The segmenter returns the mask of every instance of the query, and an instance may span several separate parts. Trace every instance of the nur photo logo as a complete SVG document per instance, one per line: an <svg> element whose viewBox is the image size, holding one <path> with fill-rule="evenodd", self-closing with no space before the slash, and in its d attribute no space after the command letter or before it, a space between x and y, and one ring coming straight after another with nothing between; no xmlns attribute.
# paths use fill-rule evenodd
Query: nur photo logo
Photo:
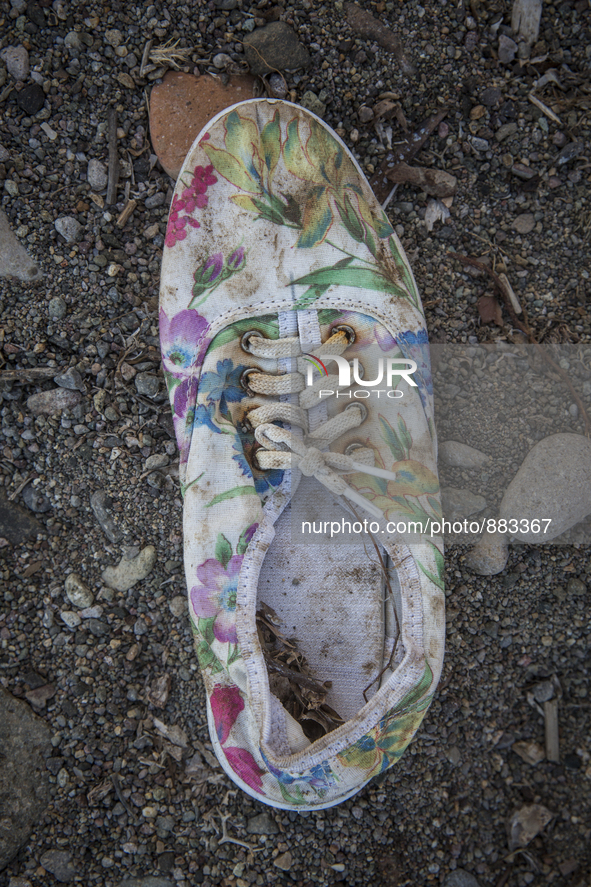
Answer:
<svg viewBox="0 0 591 887"><path fill-rule="evenodd" d="M375 379L366 379L363 366L357 357L350 361L340 355L316 355L303 351L302 356L309 364L306 371L306 386L318 388L319 398L333 396L365 398L374 394L378 397L383 394L395 400L404 396L404 392L395 386L404 379L410 387L418 387L411 375L417 371L417 364L414 360L403 358L379 358L377 362L377 374ZM338 374L330 375L326 366L327 361L337 362ZM314 370L320 373L327 384L327 388L319 388L318 380L314 381ZM352 385L358 385L361 389L353 392L338 390L351 388ZM377 388L385 383L388 388ZM329 383L333 383L333 388L328 388Z"/></svg>

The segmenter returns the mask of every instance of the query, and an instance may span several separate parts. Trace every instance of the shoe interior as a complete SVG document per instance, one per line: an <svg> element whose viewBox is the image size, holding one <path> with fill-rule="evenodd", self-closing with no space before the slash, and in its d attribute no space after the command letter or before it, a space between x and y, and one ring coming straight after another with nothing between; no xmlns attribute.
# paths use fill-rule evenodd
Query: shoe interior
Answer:
<svg viewBox="0 0 591 887"><path fill-rule="evenodd" d="M349 542L339 542L328 535L313 535L309 544L294 543L292 533L292 513L289 505L275 524L276 535L265 557L258 585L257 610L265 603L277 615L281 632L305 658L309 675L318 683L331 682L324 701L342 720L323 728L307 717L300 722L306 736L312 741L357 714L390 675L403 656L402 644L397 642L398 633L396 612L399 608L399 587L396 570L389 566L386 551L380 547L382 560L388 572L388 582L370 536L366 534ZM293 697L290 693L290 681L270 663L268 654L266 658L271 691L293 716ZM302 478L296 494L311 503L305 513L314 517L314 502L327 495L314 478ZM335 498L334 509L352 521L351 515L343 510Z"/></svg>

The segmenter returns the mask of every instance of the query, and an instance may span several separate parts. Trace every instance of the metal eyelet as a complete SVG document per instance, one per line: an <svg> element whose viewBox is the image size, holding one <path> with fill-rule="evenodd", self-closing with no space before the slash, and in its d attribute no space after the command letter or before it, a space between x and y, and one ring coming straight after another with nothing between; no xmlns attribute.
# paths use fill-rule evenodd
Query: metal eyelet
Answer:
<svg viewBox="0 0 591 887"><path fill-rule="evenodd" d="M357 369L357 374L359 379L363 381L365 374L365 369L362 364L358 362ZM348 362L352 371L354 368L354 361L353 359Z"/></svg>
<svg viewBox="0 0 591 887"><path fill-rule="evenodd" d="M344 453L345 455L350 456L354 452L365 447L361 442L352 442L345 448Z"/></svg>
<svg viewBox="0 0 591 887"><path fill-rule="evenodd" d="M357 337L355 330L350 326L345 324L341 324L336 326L331 329L331 335L338 331L344 332L346 336L348 341L348 345L352 345L355 341Z"/></svg>
<svg viewBox="0 0 591 887"><path fill-rule="evenodd" d="M250 387L249 380L250 376L256 374L260 374L260 370L256 368L249 368L244 370L240 377L240 385L246 392L250 397L256 397L256 392Z"/></svg>
<svg viewBox="0 0 591 887"><path fill-rule="evenodd" d="M240 340L240 346L245 353L251 354L252 352L249 346L250 339L254 336L261 338L265 337L257 330L249 330L243 334Z"/></svg>
<svg viewBox="0 0 591 887"><path fill-rule="evenodd" d="M368 417L369 413L367 408L363 402L356 401L349 404L345 407L345 411L355 408L359 408L361 412L362 416L361 422L360 424L364 422Z"/></svg>

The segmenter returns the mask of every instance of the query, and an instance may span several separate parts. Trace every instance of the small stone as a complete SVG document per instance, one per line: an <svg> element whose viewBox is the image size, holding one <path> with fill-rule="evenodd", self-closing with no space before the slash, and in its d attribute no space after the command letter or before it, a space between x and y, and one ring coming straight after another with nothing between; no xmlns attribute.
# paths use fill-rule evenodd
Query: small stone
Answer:
<svg viewBox="0 0 591 887"><path fill-rule="evenodd" d="M540 804L524 805L520 810L515 812L512 817L509 826L509 844L512 851L519 847L526 847L546 826L555 816L544 806Z"/></svg>
<svg viewBox="0 0 591 887"><path fill-rule="evenodd" d="M446 753L447 758L453 766L458 766L461 760L461 754L457 746L452 746Z"/></svg>
<svg viewBox="0 0 591 887"><path fill-rule="evenodd" d="M48 306L48 313L50 318L58 319L59 320L65 317L67 310L67 306L65 302L61 297L58 296L51 299Z"/></svg>
<svg viewBox="0 0 591 887"><path fill-rule="evenodd" d="M285 79L279 72L274 72L269 75L267 82L271 92L274 97L282 99L286 98L288 91Z"/></svg>
<svg viewBox="0 0 591 887"><path fill-rule="evenodd" d="M466 563L469 568L479 575L495 575L503 571L506 565L509 553L507 539L503 533L485 533L467 554Z"/></svg>
<svg viewBox="0 0 591 887"><path fill-rule="evenodd" d="M73 409L81 400L81 396L79 392L60 388L50 390L38 393L29 397L27 401L27 408L35 415L58 415L65 410Z"/></svg>
<svg viewBox="0 0 591 887"><path fill-rule="evenodd" d="M153 397L158 394L160 387L160 381L156 375L146 372L141 372L135 378L135 383L138 393L147 397Z"/></svg>
<svg viewBox="0 0 591 887"><path fill-rule="evenodd" d="M68 47L74 49L81 49L84 45L81 37L81 33L75 30L68 32L64 39L64 44Z"/></svg>
<svg viewBox="0 0 591 887"><path fill-rule="evenodd" d="M533 741L524 741L520 742L515 742L511 747L514 752L526 763L535 766L545 759L545 751L539 744Z"/></svg>
<svg viewBox="0 0 591 887"><path fill-rule="evenodd" d="M147 577L153 568L156 560L156 549L152 546L146 546L135 558L129 559L123 558L116 567L107 567L102 574L103 581L111 588L118 591L127 591L140 581Z"/></svg>
<svg viewBox="0 0 591 887"><path fill-rule="evenodd" d="M300 105L320 117L324 115L326 108L325 104L321 100L315 93L311 91L305 92L300 101Z"/></svg>
<svg viewBox="0 0 591 887"><path fill-rule="evenodd" d="M263 812L250 818L247 823L246 830L248 834L263 835L274 835L279 833L279 827L271 815L267 812Z"/></svg>
<svg viewBox="0 0 591 887"><path fill-rule="evenodd" d="M509 521L513 520L518 523L518 532L511 535L525 543L546 543L559 536L578 523L591 513L591 441L582 435L566 433L548 436L537 443L530 451L504 494L500 508L500 517ZM523 527L522 521L528 521L528 527Z"/></svg>
<svg viewBox="0 0 591 887"><path fill-rule="evenodd" d="M29 55L27 50L22 46L16 47L9 47L0 51L0 57L6 65L9 74L17 81L24 81L27 77L29 73Z"/></svg>
<svg viewBox="0 0 591 887"><path fill-rule="evenodd" d="M25 695L28 701L33 707L37 711L44 709L48 700L54 697L57 691L55 685L51 684L46 684L27 691Z"/></svg>
<svg viewBox="0 0 591 887"><path fill-rule="evenodd" d="M74 611L63 611L60 613L60 617L67 626L72 629L76 628L80 625L82 621L80 615Z"/></svg>
<svg viewBox="0 0 591 887"><path fill-rule="evenodd" d="M150 456L146 459L145 466L146 470L154 470L166 467L169 463L169 457L163 454L155 454Z"/></svg>
<svg viewBox="0 0 591 887"><path fill-rule="evenodd" d="M217 53L212 60L213 64L217 69L221 70L225 69L228 65L232 65L233 61L231 57L225 53Z"/></svg>
<svg viewBox="0 0 591 887"><path fill-rule="evenodd" d="M43 277L37 264L33 261L12 231L5 213L0 210L0 277L15 277L24 282L36 282ZM6 189L9 183L7 179L4 184ZM14 196L18 196L18 187L16 192Z"/></svg>
<svg viewBox="0 0 591 887"><path fill-rule="evenodd" d="M177 618L182 616L186 614L187 610L187 601L185 597L181 595L177 595L169 601L168 605L171 612Z"/></svg>
<svg viewBox="0 0 591 887"><path fill-rule="evenodd" d="M498 59L501 64L508 65L514 60L518 49L517 44L510 38L503 33L499 38Z"/></svg>
<svg viewBox="0 0 591 887"><path fill-rule="evenodd" d="M80 238L82 230L82 226L75 218L68 216L56 219L54 224L57 231L65 239L67 243L76 243Z"/></svg>
<svg viewBox="0 0 591 887"><path fill-rule="evenodd" d="M466 444L452 440L447 440L442 442L439 448L439 454L442 461L448 466L467 469L480 469L490 461L490 457L478 450Z"/></svg>
<svg viewBox="0 0 591 887"><path fill-rule="evenodd" d="M91 496L90 501L91 507L103 531L107 537L112 543L116 543L122 538L123 534L119 528L110 512L112 505L112 501L103 490L97 490Z"/></svg>
<svg viewBox="0 0 591 887"><path fill-rule="evenodd" d="M362 124L366 124L373 120L374 116L372 109L364 105L359 109L358 113L359 119Z"/></svg>
<svg viewBox="0 0 591 887"><path fill-rule="evenodd" d="M96 191L100 191L106 189L108 178L107 171L103 163L94 158L88 162L87 178L89 185Z"/></svg>
<svg viewBox="0 0 591 887"><path fill-rule="evenodd" d="M43 532L43 528L37 519L32 516L28 510L5 498L4 493L0 492L0 537L7 539L12 545L19 545L27 539L36 537L39 533Z"/></svg>
<svg viewBox="0 0 591 887"><path fill-rule="evenodd" d="M28 116L33 116L39 112L43 107L45 103L45 94L43 89L38 83L33 83L23 88L17 95L17 103L20 109L25 112Z"/></svg>
<svg viewBox="0 0 591 887"><path fill-rule="evenodd" d="M474 876L465 870L459 869L455 869L454 871L449 873L445 879L443 887L480 887L480 884Z"/></svg>
<svg viewBox="0 0 591 887"><path fill-rule="evenodd" d="M84 392L85 388L79 371L73 367L69 367L68 369L54 377L54 382L61 388Z"/></svg>
<svg viewBox="0 0 591 887"><path fill-rule="evenodd" d="M502 125L498 128L495 134L495 138L498 143L500 143L512 135L518 132L518 127L515 122L511 122Z"/></svg>
<svg viewBox="0 0 591 887"><path fill-rule="evenodd" d="M581 596L586 595L587 591L587 585L581 580L577 578L570 578L567 584L567 594L571 596Z"/></svg>
<svg viewBox="0 0 591 887"><path fill-rule="evenodd" d="M74 573L70 573L67 577L65 583L65 592L70 602L75 606L82 609L90 607L93 603L94 597L91 591L83 582L78 574Z"/></svg>
<svg viewBox="0 0 591 887"><path fill-rule="evenodd" d="M481 101L486 107L491 108L498 104L502 99L502 91L497 87L488 87L483 92L481 96Z"/></svg>
<svg viewBox="0 0 591 887"><path fill-rule="evenodd" d="M489 150L489 142L485 139L476 137L472 137L472 143L473 147L478 151L485 152Z"/></svg>
<svg viewBox="0 0 591 887"><path fill-rule="evenodd" d="M535 226L536 223L535 218L533 213L525 213L516 217L513 223L514 230L521 234L527 234L531 232Z"/></svg>
<svg viewBox="0 0 591 887"><path fill-rule="evenodd" d="M166 878L157 876L147 876L128 879L118 882L117 887L175 887L174 882L173 882ZM149 816L146 818L155 818L157 811L152 807L147 807L141 812L146 816L145 810L154 811L154 817Z"/></svg>
<svg viewBox="0 0 591 887"><path fill-rule="evenodd" d="M100 620L96 618L88 618L88 627L93 636L98 637L103 637L110 634L110 629L108 625Z"/></svg>
<svg viewBox="0 0 591 887"><path fill-rule="evenodd" d="M40 864L59 881L64 882L72 881L78 874L77 870L72 862L70 853L66 851L54 850L50 850L43 854L39 860Z"/></svg>
<svg viewBox="0 0 591 887"><path fill-rule="evenodd" d="M277 71L294 70L307 67L312 63L309 53L299 41L293 29L286 22L277 21L256 29L244 38L244 53L252 74L261 75Z"/></svg>
<svg viewBox="0 0 591 887"><path fill-rule="evenodd" d="M123 42L123 35L121 31L117 29L110 29L105 32L104 38L105 42L115 48L120 46Z"/></svg>
<svg viewBox="0 0 591 887"><path fill-rule="evenodd" d="M22 498L26 505L35 513L44 513L52 509L51 503L38 487L32 483L28 483L22 491Z"/></svg>
<svg viewBox="0 0 591 887"><path fill-rule="evenodd" d="M274 859L273 864L278 868L283 871L290 871L293 862L291 853L288 851L278 856Z"/></svg>
<svg viewBox="0 0 591 887"><path fill-rule="evenodd" d="M253 98L256 80L250 76L231 76L225 87L219 78L208 75L197 77L185 73L167 72L162 84L153 87L150 96L150 133L153 146L160 162L167 173L173 178L177 178L189 149L204 126L218 113L227 107L241 101Z"/></svg>
<svg viewBox="0 0 591 887"><path fill-rule="evenodd" d="M165 203L166 197L162 192L157 192L157 193L147 198L145 202L145 207L148 209L153 209L161 206Z"/></svg>

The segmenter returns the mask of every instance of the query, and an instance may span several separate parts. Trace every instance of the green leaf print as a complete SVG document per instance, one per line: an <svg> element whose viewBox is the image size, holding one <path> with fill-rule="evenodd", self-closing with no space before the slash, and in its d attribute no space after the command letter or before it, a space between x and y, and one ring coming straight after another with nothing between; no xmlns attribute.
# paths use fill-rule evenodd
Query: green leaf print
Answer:
<svg viewBox="0 0 591 887"><path fill-rule="evenodd" d="M216 559L225 569L233 554L232 547L231 545L224 535L220 533L218 536L215 549L215 555Z"/></svg>

